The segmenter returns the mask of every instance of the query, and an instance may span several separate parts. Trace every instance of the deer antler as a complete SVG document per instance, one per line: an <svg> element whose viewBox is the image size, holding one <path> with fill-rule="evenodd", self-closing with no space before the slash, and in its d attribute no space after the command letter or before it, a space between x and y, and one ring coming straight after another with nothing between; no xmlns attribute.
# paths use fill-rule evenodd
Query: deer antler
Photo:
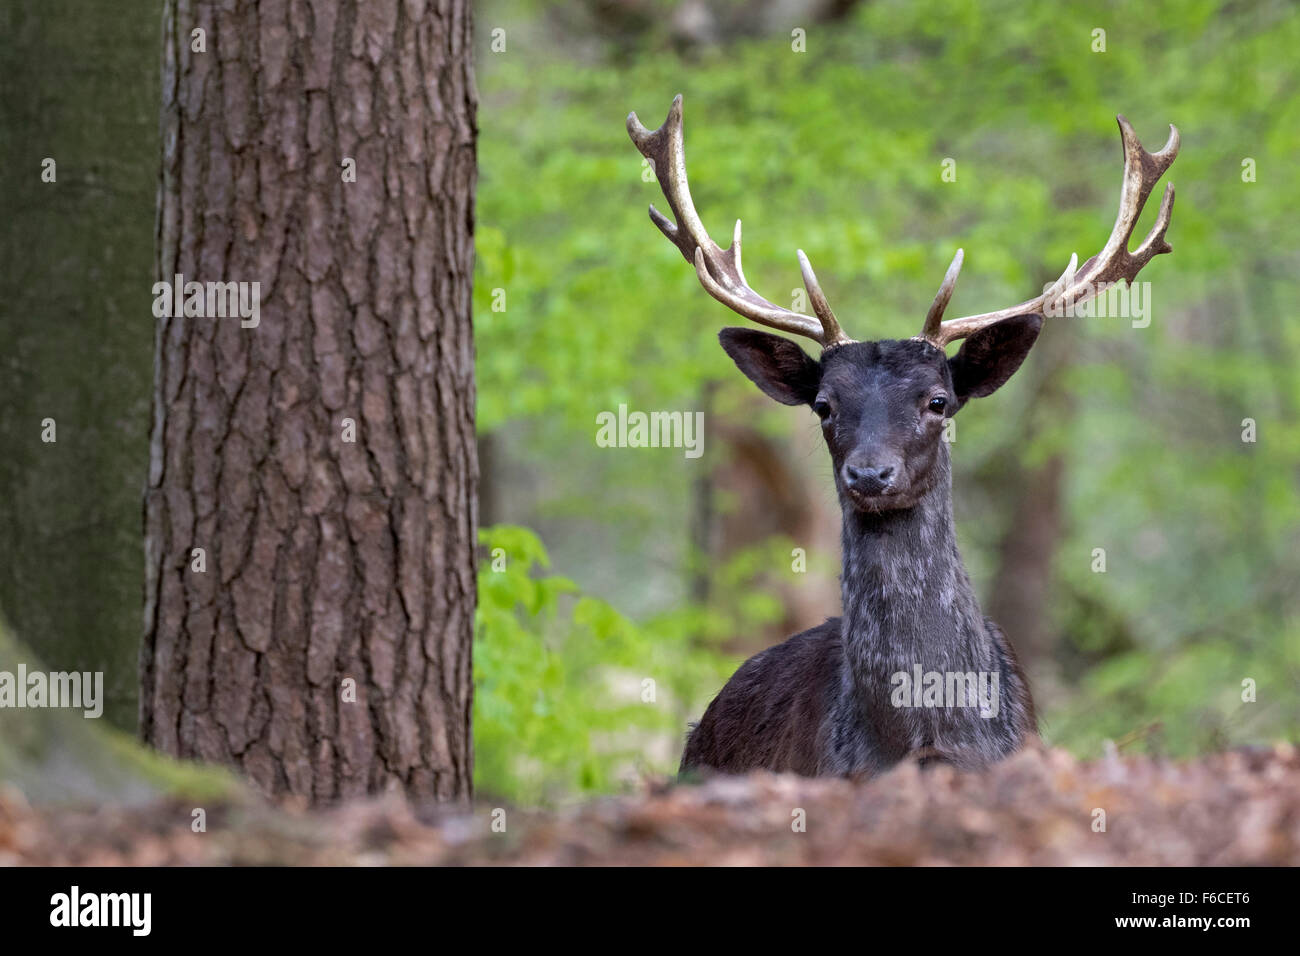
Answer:
<svg viewBox="0 0 1300 956"><path fill-rule="evenodd" d="M1170 222L1175 193L1173 184L1167 184L1156 222L1137 250L1129 253L1128 245L1140 214L1154 186L1176 158L1180 143L1178 130L1171 125L1168 141L1159 152L1151 154L1142 147L1131 125L1122 114L1116 118L1121 132L1124 154L1124 173L1117 218L1109 238L1102 251L1077 268L1077 256L1073 256L1062 276L1040 296L998 311L941 321L961 268L964 251L958 250L927 315L920 338L942 349L948 344L1004 319L1023 314L1042 314L1072 306L1092 298L1120 279L1132 282L1141 270L1154 256L1173 251L1164 238Z"/></svg>
<svg viewBox="0 0 1300 956"><path fill-rule="evenodd" d="M650 162L676 222L671 221L651 205L649 211L650 219L695 267L700 282L713 297L744 317L778 330L811 338L826 348L851 342L841 329L802 250L797 253L803 280L817 319L781 307L760 296L746 283L741 264L741 222L737 220L730 248L723 250L708 236L691 199L685 166L682 121L682 96L674 99L665 123L653 132L643 126L634 111L627 116L627 128L634 145Z"/></svg>

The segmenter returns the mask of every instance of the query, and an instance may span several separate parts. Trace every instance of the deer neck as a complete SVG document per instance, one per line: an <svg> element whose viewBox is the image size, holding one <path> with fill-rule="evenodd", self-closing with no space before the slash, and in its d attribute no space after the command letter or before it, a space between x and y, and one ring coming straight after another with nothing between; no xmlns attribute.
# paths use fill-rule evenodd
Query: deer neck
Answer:
<svg viewBox="0 0 1300 956"><path fill-rule="evenodd" d="M844 500L842 541L843 559L842 589L844 658L859 691L887 686L891 676L902 670L911 674L918 664L926 671L992 670L997 654L983 623L983 616L957 547L951 501L951 472L946 444L936 462L933 485L913 509L864 515Z"/></svg>

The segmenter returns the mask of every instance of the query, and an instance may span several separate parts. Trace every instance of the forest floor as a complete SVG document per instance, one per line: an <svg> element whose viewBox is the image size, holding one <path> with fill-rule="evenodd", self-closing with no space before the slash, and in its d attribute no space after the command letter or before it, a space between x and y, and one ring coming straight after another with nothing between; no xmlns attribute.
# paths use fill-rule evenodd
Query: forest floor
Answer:
<svg viewBox="0 0 1300 956"><path fill-rule="evenodd" d="M598 799L557 810L497 808L481 802L471 809L423 811L394 795L316 811L244 798L206 807L206 832L191 831L193 805L171 800L118 808L33 808L14 790L0 790L0 864L168 865L173 864L475 865L1020 864L1061 865L1300 865L1300 750L1282 743L1274 748L1226 752L1187 761L1115 756L1083 764L1061 750L1028 750L980 774L909 764L866 782L762 774L714 778L697 785L650 784L639 794Z"/></svg>

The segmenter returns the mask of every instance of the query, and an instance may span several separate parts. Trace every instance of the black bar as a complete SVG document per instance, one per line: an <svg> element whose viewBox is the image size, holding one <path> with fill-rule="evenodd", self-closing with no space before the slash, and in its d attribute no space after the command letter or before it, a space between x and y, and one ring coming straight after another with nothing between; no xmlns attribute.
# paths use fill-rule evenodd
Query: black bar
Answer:
<svg viewBox="0 0 1300 956"><path fill-rule="evenodd" d="M510 935L582 949L601 949L641 940L732 940L772 932L812 939L849 934L862 940L902 938L937 945L1038 939L1046 924L1058 940L1121 939L1185 941L1196 935L1226 946L1258 930L1282 933L1294 922L1295 871L1287 869L1068 868L1064 869L616 869L238 868L116 869L106 868L0 869L0 911L6 944L33 937L120 940L129 945L148 940L239 946L272 940L294 943L367 943L413 936L434 951L497 943ZM75 885L83 907L87 896L108 893L149 893L149 935L136 936L132 927L51 926L59 893L69 898ZM1118 925L1131 919L1154 920L1154 925Z"/></svg>

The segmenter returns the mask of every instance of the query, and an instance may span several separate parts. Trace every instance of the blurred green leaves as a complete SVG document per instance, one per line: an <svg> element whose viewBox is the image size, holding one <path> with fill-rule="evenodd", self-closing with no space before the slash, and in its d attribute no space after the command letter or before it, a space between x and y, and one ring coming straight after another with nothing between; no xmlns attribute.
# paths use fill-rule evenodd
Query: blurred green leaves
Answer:
<svg viewBox="0 0 1300 956"><path fill-rule="evenodd" d="M475 697L476 789L484 795L528 803L560 800L569 795L628 787L643 775L674 772L689 714L721 686L737 662L719 653L707 630L708 617L688 607L637 624L606 602L590 596L572 597L576 589L571 580L543 573L550 563L540 540L525 528L497 526L484 530L480 538L487 556L481 565L474 659Z"/></svg>

